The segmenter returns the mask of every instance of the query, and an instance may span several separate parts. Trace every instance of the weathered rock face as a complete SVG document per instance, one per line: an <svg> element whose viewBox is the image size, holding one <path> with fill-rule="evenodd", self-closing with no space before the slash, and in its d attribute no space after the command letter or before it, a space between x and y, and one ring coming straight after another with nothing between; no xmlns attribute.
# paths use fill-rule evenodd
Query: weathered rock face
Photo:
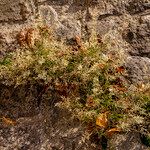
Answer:
<svg viewBox="0 0 150 150"><path fill-rule="evenodd" d="M29 0L1 0L0 3L0 50L0 55L4 55L5 53L5 51L11 51L15 50L18 46L16 39L16 36L19 31L24 28L27 27L32 24L35 16L36 8L34 2Z"/></svg>
<svg viewBox="0 0 150 150"><path fill-rule="evenodd" d="M4 55L6 51L10 51L14 50L19 46L16 39L16 36L19 31L37 24L40 20L53 28L59 39L64 38L70 39L76 35L81 35L85 40L89 40L90 35L95 31L100 36L105 40L110 43L115 43L115 46L110 47L113 49L123 50L132 56L140 56L137 58L143 57L142 59L146 58L146 60L150 58L150 4L149 0L84 0L83 1L77 0L40 0L36 1L32 0L4 0L6 1L0 0L0 39L1 49L0 54ZM134 81L143 81L144 79L135 76ZM146 71L148 74L149 70ZM134 68L133 71L134 74Z"/></svg>
<svg viewBox="0 0 150 150"><path fill-rule="evenodd" d="M39 92L39 90L36 85L29 85L21 86L12 90L11 91L11 87L7 87L2 85L0 87L0 116L5 116L14 120L16 124L10 124L5 121L1 118L2 120L0 123L0 150L59 150L76 150L80 149L87 150L94 150L98 149L85 137L85 127L81 125L79 121L71 118L71 113L69 110L61 109L55 105L57 100L51 99L47 99L43 98L40 107L37 106L37 99Z"/></svg>
<svg viewBox="0 0 150 150"><path fill-rule="evenodd" d="M126 64L128 71L130 75L131 76L129 76L131 80L135 82L139 81L143 81L148 83L149 82L150 74L150 59L148 57L132 56L133 57L128 57L127 64Z"/></svg>
<svg viewBox="0 0 150 150"><path fill-rule="evenodd" d="M13 22L11 23L20 23L20 21L26 21L33 12L34 10L33 11L31 4L32 6L32 2L31 1L11 0L7 0L5 1L1 1L0 4L0 17L1 15L0 20L0 22L2 23L6 22L9 23Z"/></svg>
<svg viewBox="0 0 150 150"><path fill-rule="evenodd" d="M4 56L7 52L16 50L19 46L16 36L22 30L34 26L39 23L39 20L42 21L53 28L59 39L62 38L70 39L76 35L81 35L84 40L89 40L90 35L96 32L97 35L101 36L103 40L108 42L110 46L110 49L122 50L129 56L126 60L126 65L129 72L129 77L133 82L142 81L149 81L150 77L150 0L73 0L0 0L0 58ZM69 128L68 122L65 124L61 124L64 120L60 122L59 119L62 119L67 113L63 115L60 110L53 112L50 108L44 112L40 113L38 108L34 106L33 96L29 98L27 103L24 95L21 97L25 102L21 107L19 102L8 99L6 101L3 96L3 103L8 105L2 106L0 111L1 115L9 116L18 119L18 125L14 127L6 127L0 126L0 149L3 150L19 149L48 150L64 149L65 150L76 150L81 149L90 150L94 149L89 141L81 142L84 130L83 128L79 129L79 123L75 124L72 122ZM51 120L54 114L57 116L47 123L44 122L44 119ZM114 149L124 150L117 146ZM141 144L138 140L135 143ZM127 147L129 150L133 150L132 148ZM129 143L126 139L124 143ZM68 133L72 130L73 134ZM46 114L51 114L48 116L44 115ZM11 108L9 111L8 106Z"/></svg>
<svg viewBox="0 0 150 150"><path fill-rule="evenodd" d="M117 150L127 150L125 149L134 150L146 150L150 149L146 147L147 146L142 145L140 139L140 135L137 133L128 133L130 134L122 135L115 135L109 143L109 148L107 149L114 150L112 149Z"/></svg>

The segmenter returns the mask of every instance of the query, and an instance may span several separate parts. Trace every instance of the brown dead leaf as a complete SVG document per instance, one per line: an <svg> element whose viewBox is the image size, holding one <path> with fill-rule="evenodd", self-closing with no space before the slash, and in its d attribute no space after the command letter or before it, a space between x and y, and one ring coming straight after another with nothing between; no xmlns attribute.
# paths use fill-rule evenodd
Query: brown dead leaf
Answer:
<svg viewBox="0 0 150 150"><path fill-rule="evenodd" d="M85 49L82 43L81 37L77 36L75 36L76 47L75 45L74 49L79 50L81 50L83 53L85 50Z"/></svg>
<svg viewBox="0 0 150 150"><path fill-rule="evenodd" d="M121 87L117 85L115 85L112 87L118 91L122 92L126 92L128 90L124 87Z"/></svg>
<svg viewBox="0 0 150 150"><path fill-rule="evenodd" d="M25 30L22 30L22 31L18 33L17 39L20 46L24 46L26 42L26 34Z"/></svg>
<svg viewBox="0 0 150 150"><path fill-rule="evenodd" d="M99 114L96 120L96 125L103 128L106 128L108 124L108 119L107 118L108 112L104 112L106 113Z"/></svg>
<svg viewBox="0 0 150 150"><path fill-rule="evenodd" d="M33 48L33 47L35 43L36 39L40 38L38 30L34 28L27 28L29 29L25 29L20 32L17 37L18 42L20 46L28 46L29 48Z"/></svg>
<svg viewBox="0 0 150 150"><path fill-rule="evenodd" d="M126 69L122 66L121 66L117 68L116 67L116 72L119 73L123 73L125 70Z"/></svg>
<svg viewBox="0 0 150 150"><path fill-rule="evenodd" d="M105 65L101 63L99 64L98 65L99 69L104 69Z"/></svg>
<svg viewBox="0 0 150 150"><path fill-rule="evenodd" d="M81 37L77 36L75 36L75 38L77 45L81 47L82 46Z"/></svg>
<svg viewBox="0 0 150 150"><path fill-rule="evenodd" d="M92 96L89 96L87 99L86 103L86 107L90 107L88 108L93 107L95 106L95 104L94 100Z"/></svg>
<svg viewBox="0 0 150 150"><path fill-rule="evenodd" d="M16 125L16 121L13 121L12 119L4 117L2 117L2 122L7 125Z"/></svg>
<svg viewBox="0 0 150 150"><path fill-rule="evenodd" d="M35 29L33 28L29 28L27 31L26 38L26 42L29 47L32 48L34 44L34 37Z"/></svg>
<svg viewBox="0 0 150 150"><path fill-rule="evenodd" d="M110 130L106 131L107 136L110 137L114 134L120 132L122 130L118 128L111 128L113 129L108 129Z"/></svg>

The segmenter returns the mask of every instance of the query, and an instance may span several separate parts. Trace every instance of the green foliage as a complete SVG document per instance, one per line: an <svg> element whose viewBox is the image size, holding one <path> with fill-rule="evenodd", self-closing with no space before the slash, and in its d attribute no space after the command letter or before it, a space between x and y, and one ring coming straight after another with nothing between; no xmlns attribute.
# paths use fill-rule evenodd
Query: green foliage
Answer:
<svg viewBox="0 0 150 150"><path fill-rule="evenodd" d="M8 56L7 56L3 58L1 62L0 60L0 65L10 65L11 63L11 58Z"/></svg>
<svg viewBox="0 0 150 150"><path fill-rule="evenodd" d="M121 58L118 58L120 52L114 51L109 51L107 44L94 42L92 44L82 43L81 39L76 39L76 45L71 47L61 42L58 42L54 39L49 39L49 34L47 28L40 28L41 36L35 43L33 47L19 50L11 53L11 57L4 58L0 63L0 79L4 84L17 86L23 84L30 82L35 82L37 83L42 80L45 85L50 85L62 100L60 103L60 107L66 107L72 110L73 115L82 120L83 122L95 124L95 120L99 113L103 113L108 111L108 129L116 127L125 130L132 130L131 126L139 124L144 126L150 116L150 96L145 91L149 91L149 87L142 89L134 86L133 90L129 82L125 77L127 75L125 69L122 65Z"/></svg>

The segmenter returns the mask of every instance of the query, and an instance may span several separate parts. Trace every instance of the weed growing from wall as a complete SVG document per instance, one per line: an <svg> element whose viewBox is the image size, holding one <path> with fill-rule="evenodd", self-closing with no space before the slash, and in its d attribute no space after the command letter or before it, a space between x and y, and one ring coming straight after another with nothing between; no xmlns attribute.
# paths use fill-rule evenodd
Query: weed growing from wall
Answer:
<svg viewBox="0 0 150 150"><path fill-rule="evenodd" d="M52 89L56 93L60 100L58 105L59 107L71 110L73 117L76 117L83 122L87 124L88 130L91 134L96 133L100 136L110 137L115 133L124 131L137 130L147 135L149 134L148 127L150 120L150 112L149 108L150 104L150 89L149 84L145 85L131 85L129 81L126 78L127 74L121 60L119 52L115 51L109 51L107 44L101 41L100 42L96 40L91 43L83 43L80 37L75 37L73 46L67 45L63 42L59 42L53 38L52 39L51 33L48 27L40 27L33 29L29 29L19 36L22 48L5 56L0 63L0 79L1 83L10 86L10 85L15 87L19 85L30 83L30 84L35 83L42 84L45 89L41 96L47 94L46 91Z"/></svg>

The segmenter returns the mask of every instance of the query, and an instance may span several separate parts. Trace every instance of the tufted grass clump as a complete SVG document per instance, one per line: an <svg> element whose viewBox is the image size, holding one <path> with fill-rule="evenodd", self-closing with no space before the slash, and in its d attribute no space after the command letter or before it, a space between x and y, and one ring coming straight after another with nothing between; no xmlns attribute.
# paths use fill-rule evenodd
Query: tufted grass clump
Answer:
<svg viewBox="0 0 150 150"><path fill-rule="evenodd" d="M50 38L49 29L40 27L37 29L39 35L37 39L31 36L30 45L28 41L23 41L25 44L18 50L7 55L0 63L0 82L8 86L13 86L15 87L24 84L33 84L35 83L42 84L50 90L51 89L57 94L60 99L58 106L72 111L72 115L88 125L90 133L98 133L99 135L104 134L108 131L113 131L110 129L117 129L115 131L124 131L137 130L145 134L149 134L148 127L150 121L149 116L150 118L150 89L149 84L145 85L132 85L127 79L127 73L123 64L123 62L119 52L110 50L104 42L95 40L90 43L83 43L81 39L76 36L73 40L73 45L68 45L63 42L55 40L54 38ZM105 114L106 113L107 115L99 120L99 124L96 124L96 120L100 114ZM47 92L45 89L44 96Z"/></svg>

